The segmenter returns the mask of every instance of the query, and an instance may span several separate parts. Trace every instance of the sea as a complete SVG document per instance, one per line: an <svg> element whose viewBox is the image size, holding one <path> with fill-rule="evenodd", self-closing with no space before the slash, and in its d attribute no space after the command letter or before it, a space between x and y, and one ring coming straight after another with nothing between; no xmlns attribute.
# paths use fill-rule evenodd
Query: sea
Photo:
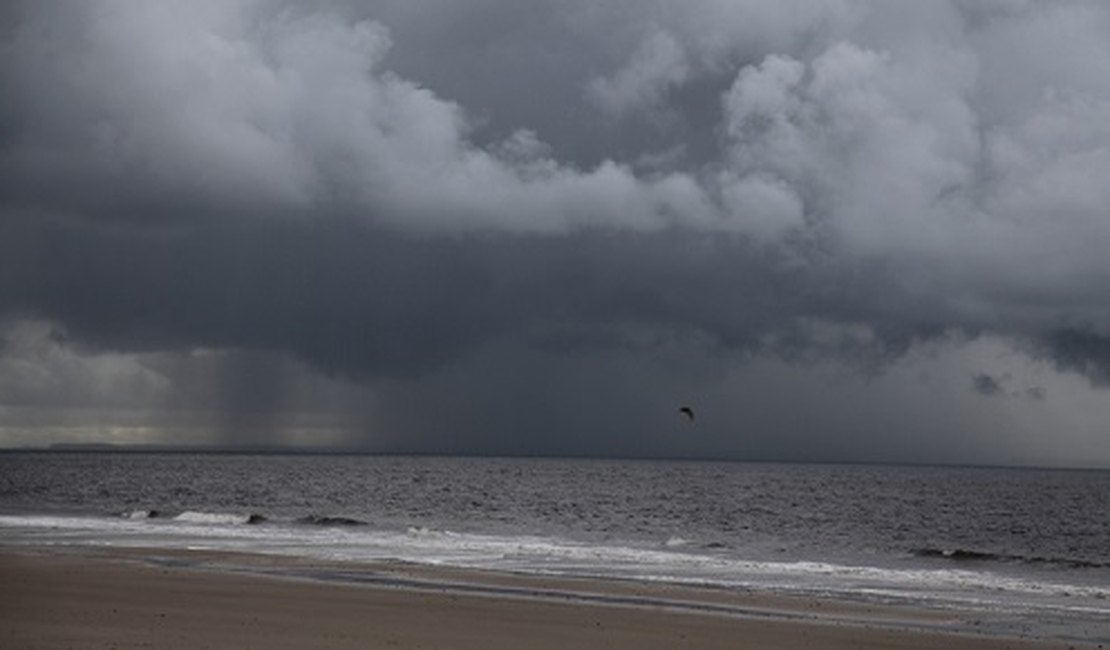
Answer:
<svg viewBox="0 0 1110 650"><path fill-rule="evenodd" d="M1110 471L906 466L528 458L491 458L270 453L0 452L0 546L44 549L76 546L237 551L355 562L395 562L536 574L669 583L720 589L821 597L950 611L983 624L983 631L1110 644Z"/></svg>

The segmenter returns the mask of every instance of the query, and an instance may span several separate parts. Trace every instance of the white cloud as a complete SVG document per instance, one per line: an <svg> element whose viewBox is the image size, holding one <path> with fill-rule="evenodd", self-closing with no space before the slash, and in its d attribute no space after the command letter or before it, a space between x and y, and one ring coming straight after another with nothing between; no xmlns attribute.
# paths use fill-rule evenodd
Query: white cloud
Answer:
<svg viewBox="0 0 1110 650"><path fill-rule="evenodd" d="M689 67L684 52L674 38L661 30L644 39L627 64L611 76L594 78L588 85L588 94L603 110L615 116L634 111L649 111L658 107L669 87L684 83L689 73Z"/></svg>
<svg viewBox="0 0 1110 650"><path fill-rule="evenodd" d="M1094 62L1110 59L1110 12L1101 3L783 3L700 1L681 7L654 7L636 14L628 51L614 69L581 80L581 87L617 119L638 106L684 111L673 95L714 75L731 74L715 115L716 158L650 157L659 150L617 152L584 169L559 159L559 142L547 142L528 124L499 125L510 135L480 147L466 108L389 69L391 36L387 25L331 9L288 7L262 2L86 3L68 9L32 8L5 45L3 75L13 92L3 106L22 133L0 152L0 165L13 198L35 207L145 218L170 214L355 213L401 229L557 233L592 227L648 231L671 227L742 232L767 242L808 228L846 259L887 260L945 283L993 288L1046 280L1023 262L1057 250L1068 259L1052 263L1059 285L1110 274L1110 267L1096 251L1110 240L1104 208L1110 198L1110 80ZM629 8L586 9L598 24L578 35L599 40ZM637 172L630 161L664 159L650 174ZM585 40L582 50L604 52L609 45Z"/></svg>
<svg viewBox="0 0 1110 650"><path fill-rule="evenodd" d="M754 233L762 239L775 240L788 230L804 227L804 207L801 200L787 183L778 178L754 174L749 174L741 178L724 180L722 194L731 218L743 223L744 231Z"/></svg>
<svg viewBox="0 0 1110 650"><path fill-rule="evenodd" d="M205 3L190 9L155 2L126 10L111 4L85 6L85 21L62 28L48 17L19 31L14 46L21 56L10 64L30 105L22 107L27 116L47 102L64 104L31 126L23 145L7 152L2 164L30 187L61 183L80 186L87 195L64 200L107 203L107 210L155 213L186 203L226 212L245 209L310 210L346 209L405 227L461 229L504 228L532 232L561 231L578 224L654 229L680 218L673 205L687 202L682 176L639 179L624 165L607 161L587 171L565 166L544 155L545 147L532 133L527 162L478 148L468 140L468 121L462 107L386 70L381 62L390 45L388 29L373 20L349 23L336 13L263 12L261 3ZM33 197L45 203L54 200L50 195ZM72 39L82 46L62 47Z"/></svg>
<svg viewBox="0 0 1110 650"><path fill-rule="evenodd" d="M170 383L166 377L140 363L135 356L94 352L82 353L64 344L64 336L49 324L41 321L17 321L5 324L0 333L0 406L32 406L64 404L71 407L104 406L136 407L162 397Z"/></svg>

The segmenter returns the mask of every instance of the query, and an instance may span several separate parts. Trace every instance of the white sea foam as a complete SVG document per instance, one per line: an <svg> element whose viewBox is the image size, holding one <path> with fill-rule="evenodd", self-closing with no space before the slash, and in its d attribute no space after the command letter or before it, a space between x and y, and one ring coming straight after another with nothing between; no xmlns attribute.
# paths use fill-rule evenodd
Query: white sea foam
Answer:
<svg viewBox="0 0 1110 650"><path fill-rule="evenodd" d="M172 518L174 521L197 524L204 524L213 525L227 524L231 525L246 524L251 521L251 514L206 512L196 511L186 511Z"/></svg>
<svg viewBox="0 0 1110 650"><path fill-rule="evenodd" d="M698 553L682 543L651 547L617 543L597 544L552 537L475 534L416 527L400 530L381 530L371 526L323 527L288 525L247 526L250 514L188 511L172 519L116 517L0 516L0 540L19 543L81 543L99 545L238 550L354 561L394 560L471 568L628 579L874 597L888 599L985 606L1016 607L1039 601L1059 610L1110 613L1110 587L1054 583L965 568L894 568L806 561L760 561L733 555Z"/></svg>

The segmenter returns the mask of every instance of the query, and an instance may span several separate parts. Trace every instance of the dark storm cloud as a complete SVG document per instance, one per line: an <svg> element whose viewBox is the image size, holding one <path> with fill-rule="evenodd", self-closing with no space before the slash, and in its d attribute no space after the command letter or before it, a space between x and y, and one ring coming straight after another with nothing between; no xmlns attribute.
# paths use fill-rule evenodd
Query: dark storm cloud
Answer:
<svg viewBox="0 0 1110 650"><path fill-rule="evenodd" d="M14 309L66 323L71 335L106 348L139 350L198 346L293 350L327 368L356 374L365 369L388 373L410 370L455 350L470 332L497 329L483 294L497 282L474 263L474 254L450 240L398 237L362 227L272 220L262 225L249 220L163 229L141 229L49 222L35 218L9 220L4 226L4 300Z"/></svg>
<svg viewBox="0 0 1110 650"><path fill-rule="evenodd" d="M540 348L652 347L656 341L693 331L724 348L781 350L847 347L856 352L879 342L794 319L815 309L843 319L883 320L860 299L882 280L861 277L844 284L852 289L830 289L742 239L671 232L629 236L606 232L547 237L487 234L449 237L410 236L352 221L311 222L268 218L263 224L250 219L148 228L68 222L35 216L5 220L0 239L0 297L14 312L64 323L70 336L86 343L117 350L189 349L194 346L289 351L324 369L353 377L417 374L502 335L522 331ZM889 345L901 346L916 333L888 327Z"/></svg>
<svg viewBox="0 0 1110 650"><path fill-rule="evenodd" d="M971 386L974 393L980 396L990 398L1001 397L1034 401L1042 401L1047 399L1048 395L1047 389L1042 386L1030 386L1023 388L1013 388L1014 379L1008 372L996 376L986 372L978 372L971 377Z"/></svg>
<svg viewBox="0 0 1110 650"><path fill-rule="evenodd" d="M1081 373L1096 385L1105 386L1110 383L1110 337L1093 332L1071 329L1063 329L1049 333L1040 339L1041 351L1049 356L1062 369Z"/></svg>
<svg viewBox="0 0 1110 650"><path fill-rule="evenodd" d="M222 376L244 413L266 411L287 393L267 354L286 355L344 379L406 381L494 352L520 359L609 353L648 358L676 345L707 366L726 366L768 355L798 363L835 359L868 369L884 365L922 340L985 335L1015 342L1103 385L1110 374L1110 265L1105 254L1110 240L1110 79L1099 62L1110 60L1110 9L1098 2L765 2L761 1L468 3L381 1L305 5L279 2L20 3L0 12L0 317L46 319L68 335L67 344L121 352L208 349L242 351ZM499 358L501 389L526 370Z"/></svg>
<svg viewBox="0 0 1110 650"><path fill-rule="evenodd" d="M1004 383L1007 378L998 378L986 373L979 373L972 377L972 387L976 393L985 397L992 397L1000 395L1004 392Z"/></svg>

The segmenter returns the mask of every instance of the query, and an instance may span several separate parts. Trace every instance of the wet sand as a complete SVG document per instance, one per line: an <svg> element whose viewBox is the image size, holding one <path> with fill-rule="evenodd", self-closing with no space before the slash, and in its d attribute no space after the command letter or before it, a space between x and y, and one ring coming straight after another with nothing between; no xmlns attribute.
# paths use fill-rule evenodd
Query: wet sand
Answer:
<svg viewBox="0 0 1110 650"><path fill-rule="evenodd" d="M441 648L487 650L558 649L798 649L920 649L935 648L981 650L1060 648L1059 643L976 636L955 614L661 585L531 577L392 565L328 564L262 556L179 552L89 551L21 552L0 550L0 648Z"/></svg>

